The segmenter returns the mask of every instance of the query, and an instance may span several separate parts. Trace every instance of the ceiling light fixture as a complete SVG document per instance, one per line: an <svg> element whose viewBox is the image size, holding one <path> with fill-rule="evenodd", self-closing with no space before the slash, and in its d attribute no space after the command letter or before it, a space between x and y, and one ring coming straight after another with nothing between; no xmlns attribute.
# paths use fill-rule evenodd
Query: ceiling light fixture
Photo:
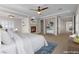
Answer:
<svg viewBox="0 0 79 59"><path fill-rule="evenodd" d="M49 8L47 7L41 8L43 7L38 6L37 9L32 9L30 10L36 11L38 15L41 15L42 12L40 11L43 11Z"/></svg>
<svg viewBox="0 0 79 59"><path fill-rule="evenodd" d="M11 19L15 17L13 15L9 15L9 19L10 17Z"/></svg>
<svg viewBox="0 0 79 59"><path fill-rule="evenodd" d="M41 12L38 11L37 14L41 15Z"/></svg>

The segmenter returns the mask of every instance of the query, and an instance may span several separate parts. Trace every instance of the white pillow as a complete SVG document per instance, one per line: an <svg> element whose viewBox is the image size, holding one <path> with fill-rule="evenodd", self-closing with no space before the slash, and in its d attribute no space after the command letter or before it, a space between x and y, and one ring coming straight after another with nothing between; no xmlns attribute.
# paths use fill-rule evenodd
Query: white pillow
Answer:
<svg viewBox="0 0 79 59"><path fill-rule="evenodd" d="M12 40L8 33L6 31L2 31L1 36L1 40L4 44L8 44L12 43Z"/></svg>

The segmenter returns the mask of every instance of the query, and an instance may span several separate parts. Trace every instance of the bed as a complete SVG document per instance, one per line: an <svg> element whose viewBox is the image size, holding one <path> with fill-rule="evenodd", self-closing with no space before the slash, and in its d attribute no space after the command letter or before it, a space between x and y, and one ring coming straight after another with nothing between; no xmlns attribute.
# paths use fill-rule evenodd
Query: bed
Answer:
<svg viewBox="0 0 79 59"><path fill-rule="evenodd" d="M4 39L4 42L7 44L2 44L1 46L0 53L3 54L1 53L6 54L33 54L37 51L44 46L48 46L47 42L44 37L45 36L35 34L27 33L26 34L20 33L16 33L12 31L9 30L8 32L2 31L4 32L6 32L1 35L4 37L6 37L2 39L8 38L9 40L6 39L6 41ZM8 40L9 42L10 43L6 43ZM6 33L6 36L3 35L5 35Z"/></svg>

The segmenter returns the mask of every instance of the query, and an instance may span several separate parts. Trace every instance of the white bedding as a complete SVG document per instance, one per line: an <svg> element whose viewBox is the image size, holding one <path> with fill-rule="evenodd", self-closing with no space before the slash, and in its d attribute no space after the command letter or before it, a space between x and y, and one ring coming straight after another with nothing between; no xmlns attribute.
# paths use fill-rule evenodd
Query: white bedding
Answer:
<svg viewBox="0 0 79 59"><path fill-rule="evenodd" d="M48 45L46 40L45 40L44 36L35 34L29 33L26 34L18 33L19 36L25 39L29 39L31 41L32 45L32 47L34 51L35 52L41 48L41 47L46 46Z"/></svg>
<svg viewBox="0 0 79 59"><path fill-rule="evenodd" d="M31 41L29 39L20 37L16 34L14 32L14 41L16 42L17 52L20 54L25 54L23 53L31 54L35 52L33 51Z"/></svg>
<svg viewBox="0 0 79 59"><path fill-rule="evenodd" d="M0 53L6 53L6 54L9 54L10 53L10 54L13 54L13 53L15 54L18 53L18 54L32 54L41 48L41 47L46 46L48 45L44 37L40 35L36 35L36 34L23 34L22 33L20 34L20 33L17 33L18 34L11 32L9 34L11 35L10 37L11 37L12 40L13 40L11 44L8 44L8 45L3 45L1 46ZM13 34L11 35L11 34ZM13 35L13 36L12 36Z"/></svg>

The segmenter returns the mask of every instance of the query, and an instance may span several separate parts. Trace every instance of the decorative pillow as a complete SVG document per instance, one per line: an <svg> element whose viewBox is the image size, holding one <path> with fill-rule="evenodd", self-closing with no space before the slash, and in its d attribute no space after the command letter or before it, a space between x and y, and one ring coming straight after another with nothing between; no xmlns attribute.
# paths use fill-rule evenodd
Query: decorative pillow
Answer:
<svg viewBox="0 0 79 59"><path fill-rule="evenodd" d="M9 35L6 31L2 31L1 36L1 41L5 44L10 44L12 41L11 37Z"/></svg>

